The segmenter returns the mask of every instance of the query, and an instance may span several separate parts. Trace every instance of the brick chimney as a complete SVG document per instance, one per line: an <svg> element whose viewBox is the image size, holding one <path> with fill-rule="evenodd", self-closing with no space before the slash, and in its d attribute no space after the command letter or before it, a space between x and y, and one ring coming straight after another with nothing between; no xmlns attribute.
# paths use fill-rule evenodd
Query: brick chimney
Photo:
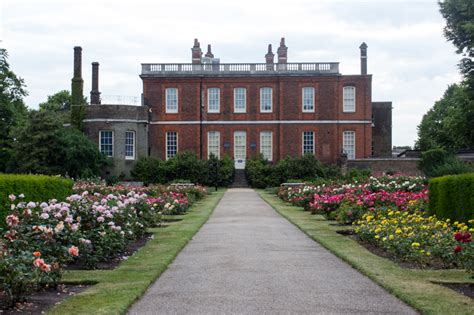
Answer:
<svg viewBox="0 0 474 315"><path fill-rule="evenodd" d="M82 67L82 48L77 45L74 49L74 75L72 79L71 90L72 105L79 105L83 103L83 90Z"/></svg>
<svg viewBox="0 0 474 315"><path fill-rule="evenodd" d="M214 58L214 56L211 50L211 45L209 44L208 43L207 52L205 55L205 57Z"/></svg>
<svg viewBox="0 0 474 315"><path fill-rule="evenodd" d="M198 39L195 39L194 42L194 46L191 48L192 52L192 64L201 64L202 52Z"/></svg>
<svg viewBox="0 0 474 315"><path fill-rule="evenodd" d="M265 54L266 66L267 70L274 70L274 55L272 51L272 46L270 43L268 46L268 51L266 55Z"/></svg>
<svg viewBox="0 0 474 315"><path fill-rule="evenodd" d="M83 132L84 126L85 106L83 94L82 64L82 48L77 46L74 49L74 75L72 79L71 88L71 126Z"/></svg>
<svg viewBox="0 0 474 315"><path fill-rule="evenodd" d="M278 63L281 64L286 64L287 62L287 52L288 48L285 44L285 39L283 36L281 39L279 48L277 49L278 59Z"/></svg>
<svg viewBox="0 0 474 315"><path fill-rule="evenodd" d="M360 53L361 71L361 75L367 75L367 45L364 41L360 46Z"/></svg>
<svg viewBox="0 0 474 315"><path fill-rule="evenodd" d="M99 63L97 62L92 62L92 89L90 93L90 103L93 104L101 104L99 88Z"/></svg>

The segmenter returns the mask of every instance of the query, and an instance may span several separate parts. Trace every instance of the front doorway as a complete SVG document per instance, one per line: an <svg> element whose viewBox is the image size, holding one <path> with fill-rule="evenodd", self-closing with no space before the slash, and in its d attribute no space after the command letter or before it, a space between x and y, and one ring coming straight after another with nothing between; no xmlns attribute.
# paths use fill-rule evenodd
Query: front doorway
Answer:
<svg viewBox="0 0 474 315"><path fill-rule="evenodd" d="M242 131L236 131L238 132L234 132L234 153L235 169L243 169L245 168L246 156L246 132Z"/></svg>

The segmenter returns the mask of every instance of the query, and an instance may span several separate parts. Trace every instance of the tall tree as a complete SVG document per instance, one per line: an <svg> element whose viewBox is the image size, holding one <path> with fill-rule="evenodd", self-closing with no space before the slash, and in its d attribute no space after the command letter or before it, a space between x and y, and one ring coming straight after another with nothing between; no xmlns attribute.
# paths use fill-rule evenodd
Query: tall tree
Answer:
<svg viewBox="0 0 474 315"><path fill-rule="evenodd" d="M418 127L418 139L416 145L417 149L426 150L441 147L449 150L453 150L474 147L474 130L472 127L474 120L474 103L470 97L465 86L461 84L452 84L446 91L441 99L435 103L433 107L424 115L422 121Z"/></svg>
<svg viewBox="0 0 474 315"><path fill-rule="evenodd" d="M19 78L10 68L8 61L8 54L6 50L0 47L0 172L5 172L7 163L10 159L14 139L13 130L24 123L27 112L23 99L27 94L25 87L26 87L23 79Z"/></svg>
<svg viewBox="0 0 474 315"><path fill-rule="evenodd" d="M58 119L63 123L69 123L70 121L71 106L72 102L70 92L66 90L63 90L49 96L48 97L47 101L39 104L40 111L44 111L49 112L55 114Z"/></svg>
<svg viewBox="0 0 474 315"><path fill-rule="evenodd" d="M12 171L23 173L36 173L54 175L58 174L71 176L75 178L85 176L99 175L101 167L108 161L99 151L97 145L81 132L74 128L65 128L62 121L58 119L57 114L53 111L40 110L30 112L25 128L20 132L14 146L12 163L10 165Z"/></svg>
<svg viewBox="0 0 474 315"><path fill-rule="evenodd" d="M464 0L447 0L439 2L441 15L446 19L446 25L444 29L445 37L454 44L457 49L457 53L463 56L459 65L461 72L464 76L469 88L469 93L474 93L474 1Z"/></svg>
<svg viewBox="0 0 474 315"><path fill-rule="evenodd" d="M457 53L462 55L459 67L464 79L462 83L449 86L441 100L437 101L424 117L418 128L418 139L415 146L419 149L426 150L437 148L443 148L451 151L466 148L474 148L474 129L472 125L474 121L474 1L458 0L439 1L440 11L446 22L444 29L445 37L455 45Z"/></svg>
<svg viewBox="0 0 474 315"><path fill-rule="evenodd" d="M48 112L44 111L31 111L28 116L27 122L17 136L17 141L15 141L12 160L9 166L9 171L24 173L35 173L53 175L60 174L60 169L58 165L58 158L57 154L60 149L58 140L60 128L62 128L61 123L55 116Z"/></svg>

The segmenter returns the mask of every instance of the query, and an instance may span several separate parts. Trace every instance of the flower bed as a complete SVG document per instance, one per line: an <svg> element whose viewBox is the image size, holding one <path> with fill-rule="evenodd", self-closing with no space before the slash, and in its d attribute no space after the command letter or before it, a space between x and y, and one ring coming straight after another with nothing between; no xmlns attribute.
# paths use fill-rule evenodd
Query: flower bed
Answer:
<svg viewBox="0 0 474 315"><path fill-rule="evenodd" d="M300 187L281 188L279 192L280 198L311 211L312 213L325 215L328 219L336 219L342 223L352 223L356 227L355 231L363 242L369 243L402 260L414 263L420 266L426 266L435 263L446 268L463 268L471 272L474 268L474 246L472 240L472 233L474 233L474 219L467 222L455 222L451 224L450 220L441 220L428 214L428 192L426 188L426 180L419 177L387 177L379 178L371 177L362 182L328 182L317 185L308 185Z"/></svg>
<svg viewBox="0 0 474 315"><path fill-rule="evenodd" d="M451 223L449 219L445 220L439 220L434 216L427 216L418 210L413 213L391 210L386 213L378 212L374 214L368 213L364 214L361 220L356 222L357 227L355 231L363 241L373 244L398 257L403 260L415 262L422 266L428 265L434 260L441 262L446 268L453 267L464 268L474 272L474 246L472 240L472 234L474 230L474 220L470 220L467 224L457 222Z"/></svg>
<svg viewBox="0 0 474 315"><path fill-rule="evenodd" d="M426 180L421 177L398 177L386 176L381 178L371 177L364 181L330 181L317 185L307 185L300 187L281 188L278 195L284 200L288 201L297 206L301 206L315 214L323 214L329 218L336 219L342 223L350 223L358 219L365 213L369 211L374 211L375 207L382 208L396 207L397 209L404 210L415 205L424 208L427 201L427 197Z"/></svg>
<svg viewBox="0 0 474 315"><path fill-rule="evenodd" d="M64 203L53 200L46 202L25 202L13 195L10 196L11 210L6 219L7 229L0 238L0 286L10 298L12 303L25 299L28 293L42 286L58 284L64 266L74 261L90 268L95 268L99 262L113 258L123 251L128 243L143 236L147 228L158 224L164 214L181 214L186 212L191 204L186 192L162 192L151 196L144 192L146 188L141 191L125 191L123 187L109 187L100 185L89 185L94 194L76 186L76 191L82 193L69 196ZM196 188L204 194L205 190Z"/></svg>

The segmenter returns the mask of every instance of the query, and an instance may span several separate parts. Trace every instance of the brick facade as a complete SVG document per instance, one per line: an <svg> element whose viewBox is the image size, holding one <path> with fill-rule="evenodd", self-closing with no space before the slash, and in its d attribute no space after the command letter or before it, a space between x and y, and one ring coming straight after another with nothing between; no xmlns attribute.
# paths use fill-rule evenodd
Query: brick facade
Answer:
<svg viewBox="0 0 474 315"><path fill-rule="evenodd" d="M283 38L279 48L279 64L273 64L271 45L266 56L266 71L224 71L216 71L216 64L212 64L212 71L194 71L195 69L204 70L204 66L197 64L195 59L200 55L198 50L200 46L196 40L193 49L193 71L179 71L179 67L186 66L177 64L178 70L166 71L166 64L154 65L159 71L142 72L144 103L151 108L150 135L151 155L166 159L166 132L172 131L178 133L178 151L190 150L205 158L208 153L207 133L211 131L218 131L220 135L220 155L227 154L234 157L234 132L246 131L246 156L251 157L260 153L260 132L272 131L272 160L277 161L289 155L294 156L302 155L302 135L305 130L314 132L315 155L322 161L328 163L337 163L343 148L343 131L355 131L355 158L367 158L372 156L372 120L371 75L342 75L338 72L304 71L287 72L291 65L286 63L286 48ZM347 86L355 87L355 112L343 112L343 88ZM166 91L170 87L178 90L178 113L166 113ZM246 109L244 113L234 112L234 88L244 88L246 92ZM260 88L272 88L272 112L262 112L260 108ZM218 113L208 112L208 88L219 88L220 106ZM314 112L303 112L303 90L306 86L314 88ZM142 67L152 67L146 64Z"/></svg>
<svg viewBox="0 0 474 315"><path fill-rule="evenodd" d="M373 129L372 76L367 73L367 45L361 45L361 75L341 75L338 63L288 63L287 48L283 38L278 48L276 64L271 44L265 57L265 63L235 64L220 63L220 59L214 58L210 45L204 57L198 39L193 42L191 64L142 64L141 76L143 83L142 106L110 105L100 105L100 93L98 89L98 63L93 63L93 90L90 95L94 105L87 106L86 133L95 141L100 142L99 135L100 130L113 130L114 134L121 135L128 129L136 132L137 158L150 155L163 159L167 159L167 132L175 132L177 136L177 152L192 151L202 158L208 158L208 132L219 132L219 156L228 155L234 158L234 135L245 131L245 155L247 159L261 153L261 132L271 132L271 159L275 162L288 156L299 156L303 154L303 133L312 132L306 139L305 149L311 148L310 138L313 134L314 154L324 163L338 163L343 150L345 141L350 159L364 159L373 156L372 148L378 148L379 143L387 144L386 137L373 137ZM123 159L123 137L116 136L114 146L118 151L114 155L115 165L110 173L117 174L124 172L127 176L134 163ZM236 112L234 108L235 88L245 89L245 112ZM177 89L177 112L166 112L167 89ZM218 88L219 108L217 112L211 112L208 107L208 90ZM261 88L271 88L271 109L267 112L261 110ZM391 118L384 117L376 126L391 135ZM303 110L304 90L315 101L312 110ZM344 97L348 102L349 110L355 102L355 111L344 111Z"/></svg>

